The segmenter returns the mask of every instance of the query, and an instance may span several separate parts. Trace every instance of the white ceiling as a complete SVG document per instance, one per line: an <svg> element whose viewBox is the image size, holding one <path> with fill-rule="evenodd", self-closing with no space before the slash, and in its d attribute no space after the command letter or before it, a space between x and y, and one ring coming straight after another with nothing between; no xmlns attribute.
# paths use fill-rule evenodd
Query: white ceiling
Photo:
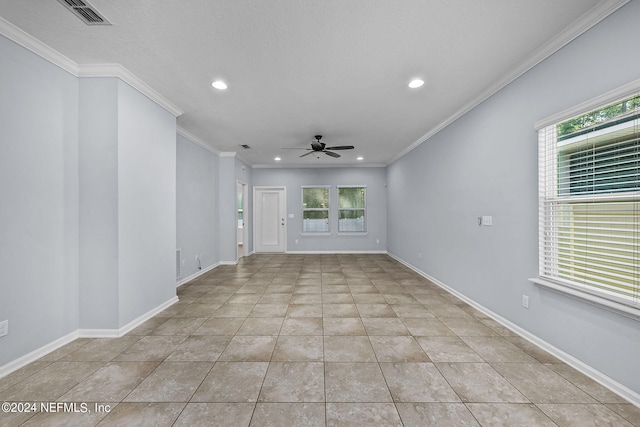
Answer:
<svg viewBox="0 0 640 427"><path fill-rule="evenodd" d="M386 165L466 111L624 3L617 0L279 0L90 0L91 4L111 22L111 26L87 26L56 0L0 0L0 16L78 64L120 64L184 112L178 119L179 128L216 152L237 152L237 157L255 167ZM341 158L307 156L299 159L303 151L281 149L285 147L308 147L315 134L322 134L327 145L355 145L355 150L340 151ZM409 89L406 84L416 76L427 82L421 89ZM225 91L214 90L209 83L222 78L230 87ZM248 151L240 147L241 143L252 147Z"/></svg>

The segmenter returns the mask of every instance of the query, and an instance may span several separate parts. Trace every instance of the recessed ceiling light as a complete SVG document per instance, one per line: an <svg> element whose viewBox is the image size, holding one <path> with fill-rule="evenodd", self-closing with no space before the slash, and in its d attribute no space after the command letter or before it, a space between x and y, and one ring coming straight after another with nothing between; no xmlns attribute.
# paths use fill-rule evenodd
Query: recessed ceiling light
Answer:
<svg viewBox="0 0 640 427"><path fill-rule="evenodd" d="M224 81L218 80L211 83L211 85L215 88L220 90L224 90L227 89L228 86L227 85Z"/></svg>
<svg viewBox="0 0 640 427"><path fill-rule="evenodd" d="M424 83L424 81L420 79L414 79L407 85L411 88L417 88L421 87Z"/></svg>
<svg viewBox="0 0 640 427"><path fill-rule="evenodd" d="M358 159L356 160L361 161L365 159L361 156L360 156L356 158Z"/></svg>
<svg viewBox="0 0 640 427"><path fill-rule="evenodd" d="M275 161L279 161L282 159L279 157L275 157L274 159Z"/></svg>

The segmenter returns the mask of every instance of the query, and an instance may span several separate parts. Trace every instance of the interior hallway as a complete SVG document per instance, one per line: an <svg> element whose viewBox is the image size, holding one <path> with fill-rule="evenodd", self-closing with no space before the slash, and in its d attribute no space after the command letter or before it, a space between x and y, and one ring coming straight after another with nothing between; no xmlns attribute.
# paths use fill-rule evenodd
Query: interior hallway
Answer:
<svg viewBox="0 0 640 427"><path fill-rule="evenodd" d="M221 266L178 288L179 302L119 339L79 339L0 380L0 401L31 402L87 402L92 413L0 413L0 426L31 425L99 425L351 426L364 425L445 426L454 425L477 426L541 426L640 425L640 410L407 268L386 255L257 255L243 257L237 266ZM110 406L110 412L93 412L93 402Z"/></svg>

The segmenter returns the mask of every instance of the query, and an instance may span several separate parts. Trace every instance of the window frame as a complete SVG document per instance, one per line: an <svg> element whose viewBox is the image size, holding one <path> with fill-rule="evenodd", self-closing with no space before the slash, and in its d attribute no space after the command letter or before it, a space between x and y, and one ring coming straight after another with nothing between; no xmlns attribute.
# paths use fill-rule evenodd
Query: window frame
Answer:
<svg viewBox="0 0 640 427"><path fill-rule="evenodd" d="M301 235L311 235L315 236L326 235L331 235L331 185L302 185L301 188ZM304 202L304 189L314 189L316 188L326 189L328 191L328 195L327 199L328 205L326 208L306 208ZM305 212L309 211L316 211L314 212L327 211L327 231L309 231L305 230L304 222L305 220Z"/></svg>
<svg viewBox="0 0 640 427"><path fill-rule="evenodd" d="M366 235L368 232L367 221L368 223L367 202L367 185L336 185L337 191L337 222L338 220L337 234L342 235ZM340 190L345 188L360 188L364 189L364 204L363 208L340 208ZM340 231L340 211L363 211L363 230L353 231Z"/></svg>
<svg viewBox="0 0 640 427"><path fill-rule="evenodd" d="M577 285L550 272L550 266L543 264L549 262L549 246L557 243L549 243L549 236L553 231L553 223L557 220L558 214L546 214L553 205L548 194L555 194L556 199L569 199L573 202L587 201L592 202L610 202L615 199L628 200L632 203L640 203L640 191L636 190L616 192L612 191L602 194L596 191L586 194L572 195L570 190L561 195L558 163L559 145L555 126L576 117L602 109L623 100L640 94L640 80L636 80L624 86L592 99L536 123L535 128L539 135L539 156L538 160L539 172L539 266L538 277L529 279L536 284L603 307L640 321L640 285L636 282L632 282L632 296L626 297L586 283ZM637 234L637 221L632 245L637 248L639 244ZM559 254L551 256L552 261L559 262ZM552 132L551 139L544 135L545 132ZM636 129L640 126L640 119L636 119ZM575 227L575 222L570 222L570 227ZM601 148L594 145L594 151ZM549 178L550 173L555 174Z"/></svg>

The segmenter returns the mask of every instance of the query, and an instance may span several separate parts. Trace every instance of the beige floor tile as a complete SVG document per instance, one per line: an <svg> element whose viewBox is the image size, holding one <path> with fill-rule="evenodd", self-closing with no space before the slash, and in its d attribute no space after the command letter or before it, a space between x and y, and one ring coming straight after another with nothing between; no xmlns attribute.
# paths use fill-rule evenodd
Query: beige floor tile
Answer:
<svg viewBox="0 0 640 427"><path fill-rule="evenodd" d="M310 304L290 304L286 314L287 319L288 318L313 317L322 317L322 305Z"/></svg>
<svg viewBox="0 0 640 427"><path fill-rule="evenodd" d="M274 427L293 426L316 427L325 427L325 403L258 403L255 408L250 426L261 427Z"/></svg>
<svg viewBox="0 0 640 427"><path fill-rule="evenodd" d="M403 423L404 427L433 427L448 426L471 427L478 427L480 426L474 417L464 404L460 403L395 403Z"/></svg>
<svg viewBox="0 0 640 427"><path fill-rule="evenodd" d="M565 379L545 366L539 363L492 363L491 365L523 394L534 403L596 403L593 398Z"/></svg>
<svg viewBox="0 0 640 427"><path fill-rule="evenodd" d="M263 383L269 362L216 362L191 399L192 402L227 402L234 403L256 402Z"/></svg>
<svg viewBox="0 0 640 427"><path fill-rule="evenodd" d="M386 301L382 295L378 293L353 293L352 296L356 304L386 304Z"/></svg>
<svg viewBox="0 0 640 427"><path fill-rule="evenodd" d="M211 368L213 364L209 362L164 362L151 374L140 383L125 399L126 402L188 402Z"/></svg>
<svg viewBox="0 0 640 427"><path fill-rule="evenodd" d="M565 364L546 364L545 366L557 373L601 403L627 403L624 399L590 378L589 378L570 366Z"/></svg>
<svg viewBox="0 0 640 427"><path fill-rule="evenodd" d="M324 318L352 318L359 317L359 313L356 308L355 304L323 304L322 306Z"/></svg>
<svg viewBox="0 0 640 427"><path fill-rule="evenodd" d="M529 363L535 363L536 361L520 349L502 337L474 337L461 337L462 340L482 358L485 362L506 362Z"/></svg>
<svg viewBox="0 0 640 427"><path fill-rule="evenodd" d="M349 293L323 293L321 295L323 304L354 304L353 296Z"/></svg>
<svg viewBox="0 0 640 427"><path fill-rule="evenodd" d="M206 335L229 336L234 336L244 322L245 318L211 318L203 322L201 326L193 332L193 335Z"/></svg>
<svg viewBox="0 0 640 427"><path fill-rule="evenodd" d="M82 338L68 344L0 380L0 401L33 401L96 402L112 408L82 419L72 413L34 414L0 414L0 427L22 425L115 425L205 425L244 426L365 425L444 426L591 425L640 426L640 410L484 314L384 254L255 254L241 258L237 265L222 265L177 288L180 301L118 339Z"/></svg>
<svg viewBox="0 0 640 427"><path fill-rule="evenodd" d="M70 402L92 401L95 402L118 402L122 400L152 372L159 366L160 362L112 362L102 367L61 397L60 396L59 401Z"/></svg>
<svg viewBox="0 0 640 427"><path fill-rule="evenodd" d="M54 362L21 381L9 387L0 394L0 400L14 402L37 401L54 401L91 375L103 366L103 362Z"/></svg>
<svg viewBox="0 0 640 427"><path fill-rule="evenodd" d="M632 424L636 426L640 426L640 408L636 406L629 403L625 403L623 404L607 404L606 406Z"/></svg>
<svg viewBox="0 0 640 427"><path fill-rule="evenodd" d="M498 334L478 320L461 318L452 318L447 317L439 319L457 335L462 337L463 336L497 336Z"/></svg>
<svg viewBox="0 0 640 427"><path fill-rule="evenodd" d="M327 362L376 362L375 354L367 336L324 336L324 360Z"/></svg>
<svg viewBox="0 0 640 427"><path fill-rule="evenodd" d="M323 318L310 318L302 317L300 318L285 318L282 327L280 331L280 335L323 335Z"/></svg>
<svg viewBox="0 0 640 427"><path fill-rule="evenodd" d="M167 357L166 361L196 361L215 362L231 340L231 337L225 336L191 335L184 341Z"/></svg>
<svg viewBox="0 0 640 427"><path fill-rule="evenodd" d="M454 391L441 374L432 363L379 363L382 371L395 402L459 402L460 400Z"/></svg>
<svg viewBox="0 0 640 427"><path fill-rule="evenodd" d="M268 370L257 402L324 402L325 398L324 387L324 364L320 362L270 362Z"/></svg>
<svg viewBox="0 0 640 427"><path fill-rule="evenodd" d="M189 335L195 331L207 319L203 318L177 317L172 317L152 331L150 335L164 335L168 336Z"/></svg>
<svg viewBox="0 0 640 427"><path fill-rule="evenodd" d="M183 335L171 336L165 336L161 335L153 336L149 335L143 337L138 341L117 356L113 361L162 361L178 347L187 337Z"/></svg>
<svg viewBox="0 0 640 427"><path fill-rule="evenodd" d="M278 337L271 361L283 362L284 361L323 361L323 336L301 336L291 335L289 336L282 336Z"/></svg>
<svg viewBox="0 0 640 427"><path fill-rule="evenodd" d="M436 366L463 402L496 402L529 403L529 401L501 375L488 364L484 363L435 363Z"/></svg>
<svg viewBox="0 0 640 427"><path fill-rule="evenodd" d="M370 336L369 338L377 358L378 362L430 362L430 360L414 338L410 336Z"/></svg>
<svg viewBox="0 0 640 427"><path fill-rule="evenodd" d="M344 427L355 427L360 426L364 427L375 426L395 426L402 427L403 425L395 405L390 403L328 403L326 411L327 421L327 426Z"/></svg>
<svg viewBox="0 0 640 427"><path fill-rule="evenodd" d="M454 336L455 334L443 323L439 319L431 318L402 318L401 320L413 336Z"/></svg>
<svg viewBox="0 0 640 427"><path fill-rule="evenodd" d="M317 293L301 293L295 294L291 297L290 304L321 304L323 299L323 295L319 292Z"/></svg>
<svg viewBox="0 0 640 427"><path fill-rule="evenodd" d="M363 324L360 318L353 318L349 317L345 318L325 318L323 320L323 327L324 335L367 335Z"/></svg>
<svg viewBox="0 0 640 427"><path fill-rule="evenodd" d="M220 361L253 362L268 362L271 358L276 341L276 336L242 336L236 335L231 340L224 351L219 358Z"/></svg>
<svg viewBox="0 0 640 427"><path fill-rule="evenodd" d="M523 403L519 404L509 403L470 403L466 405L479 422L484 425L511 427L528 427L532 426L549 427L556 427L555 423L534 405Z"/></svg>
<svg viewBox="0 0 640 427"><path fill-rule="evenodd" d="M119 403L105 416L99 426L131 426L135 425L140 426L148 425L159 426L168 426L173 425L185 406L185 403Z"/></svg>
<svg viewBox="0 0 640 427"><path fill-rule="evenodd" d="M325 390L327 402L392 402L391 396L381 371L378 363L356 363L325 363Z"/></svg>
<svg viewBox="0 0 640 427"><path fill-rule="evenodd" d="M102 361L107 362L113 359L140 339L140 337L133 335L129 335L118 338L97 338L88 343L77 350L62 357L59 361Z"/></svg>
<svg viewBox="0 0 640 427"><path fill-rule="evenodd" d="M41 410L20 426L39 426L56 427L85 426L95 426L109 413L105 411L94 411L95 403L91 402L81 401L83 402L67 403L67 408L57 408L57 402L45 402L46 405L52 405L53 410L49 412ZM4 418L2 413L0 416L0 425L3 425ZM117 405L114 402L109 408ZM7 425L18 425L17 423ZM34 414L25 414L29 416Z"/></svg>
<svg viewBox="0 0 640 427"><path fill-rule="evenodd" d="M292 297L292 293L265 293L259 298L258 304L289 304Z"/></svg>
<svg viewBox="0 0 640 427"><path fill-rule="evenodd" d="M391 308L388 304L356 304L359 313L362 318L396 318L397 316L395 312Z"/></svg>
<svg viewBox="0 0 640 427"><path fill-rule="evenodd" d="M633 425L605 406L601 404L568 404L550 403L548 404L537 404L537 407L559 426L593 427L600 426L632 427Z"/></svg>
<svg viewBox="0 0 640 427"><path fill-rule="evenodd" d="M455 336L430 336L424 337L420 336L415 338L422 348L432 361L437 362L481 362L484 360L460 338Z"/></svg>
<svg viewBox="0 0 640 427"><path fill-rule="evenodd" d="M229 303L225 303L213 313L212 317L220 317L224 318L231 317L231 318L238 317L247 317L253 308L254 308L255 304L241 304L239 303L235 304Z"/></svg>
<svg viewBox="0 0 640 427"><path fill-rule="evenodd" d="M188 403L173 426L179 427L210 426L226 426L241 427L248 426L254 410L255 405L251 403Z"/></svg>
<svg viewBox="0 0 640 427"><path fill-rule="evenodd" d="M362 321L367 334L370 336L378 336L382 335L393 336L406 336L410 335L410 332L401 320L397 318L362 318Z"/></svg>
<svg viewBox="0 0 640 427"><path fill-rule="evenodd" d="M268 318L264 317L254 318L250 317L245 320L240 328L235 335L241 335L264 336L268 335L277 336L281 329L284 318Z"/></svg>

